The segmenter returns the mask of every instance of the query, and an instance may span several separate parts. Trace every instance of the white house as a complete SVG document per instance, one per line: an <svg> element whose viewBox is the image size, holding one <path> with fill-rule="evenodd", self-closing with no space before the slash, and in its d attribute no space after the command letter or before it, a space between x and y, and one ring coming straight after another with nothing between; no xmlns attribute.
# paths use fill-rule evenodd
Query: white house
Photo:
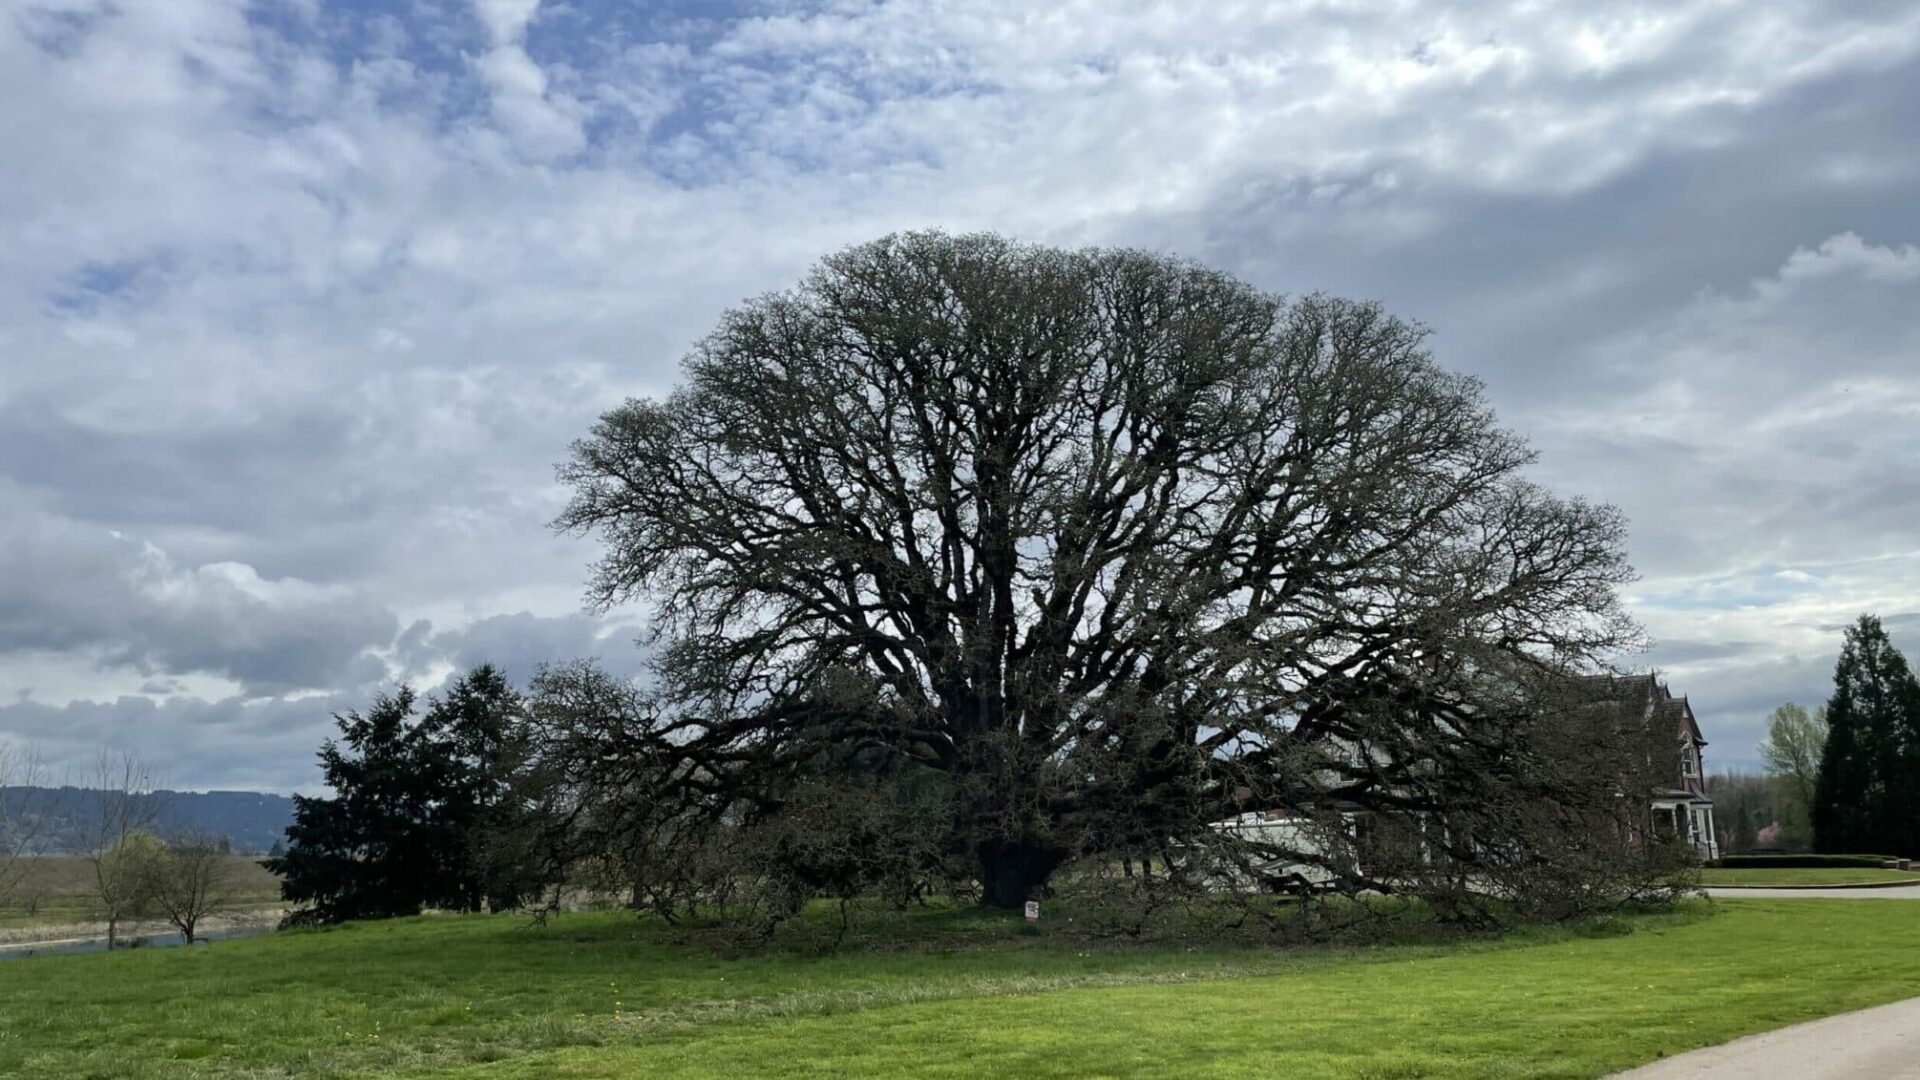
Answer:
<svg viewBox="0 0 1920 1080"><path fill-rule="evenodd" d="M1650 793L1650 826L1655 836L1677 837L1689 843L1703 860L1720 856L1713 820L1713 803L1706 790L1703 749L1707 745L1687 698L1673 696L1667 686L1652 674L1626 677L1596 677L1606 688L1605 699L1630 708L1635 701L1644 701L1648 724L1672 723L1680 747L1678 771L1671 787L1660 787ZM1252 811L1215 824L1216 829L1293 852L1313 852L1325 850L1313 837L1309 821L1278 811ZM1321 885L1333 877L1325 869L1305 863L1281 860L1259 869L1262 876L1295 877L1309 885ZM1368 825L1366 814L1346 814L1351 829L1362 830Z"/></svg>

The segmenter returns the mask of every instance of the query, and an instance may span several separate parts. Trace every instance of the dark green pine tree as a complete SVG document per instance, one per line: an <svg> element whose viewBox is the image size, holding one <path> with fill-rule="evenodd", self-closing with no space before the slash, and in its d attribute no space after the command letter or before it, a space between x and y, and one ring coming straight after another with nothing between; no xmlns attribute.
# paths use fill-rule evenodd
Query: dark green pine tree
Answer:
<svg viewBox="0 0 1920 1080"><path fill-rule="evenodd" d="M517 903L516 877L494 864L492 834L512 826L511 777L522 714L521 699L498 670L484 664L457 680L418 717L411 688L379 697L371 709L335 717L341 735L323 745L319 762L333 798L297 796L285 854L266 862L282 876L283 897L304 906L306 919L323 922L416 914L427 907L466 911Z"/></svg>
<svg viewBox="0 0 1920 1080"><path fill-rule="evenodd" d="M529 755L523 701L498 668L482 664L454 683L433 701L423 722L423 735L443 780L438 827L449 843L443 854L449 886L458 895L439 905L469 910L516 908L537 885L523 852L530 810L522 804L517 781Z"/></svg>
<svg viewBox="0 0 1920 1080"><path fill-rule="evenodd" d="M1878 618L1865 614L1848 631L1835 671L1835 692L1828 704L1829 733L1820 764L1812 812L1817 851L1906 855L1920 853L1920 755L1920 688L1904 656L1894 647Z"/></svg>

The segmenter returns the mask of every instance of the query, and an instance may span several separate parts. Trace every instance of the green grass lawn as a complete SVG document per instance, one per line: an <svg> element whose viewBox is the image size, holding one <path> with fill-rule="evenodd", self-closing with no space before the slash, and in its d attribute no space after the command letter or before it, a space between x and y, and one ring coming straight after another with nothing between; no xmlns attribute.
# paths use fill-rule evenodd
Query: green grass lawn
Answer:
<svg viewBox="0 0 1920 1080"><path fill-rule="evenodd" d="M1725 886L1837 885L1896 881L1920 885L1920 873L1872 868L1823 867L1819 868L1707 868L1700 871L1701 885Z"/></svg>
<svg viewBox="0 0 1920 1080"><path fill-rule="evenodd" d="M222 943L206 948L0 961L0 1076L577 1078L682 1076L1015 1075L1394 1077L1583 1077L1756 1030L1920 993L1920 909L1896 902L1753 899L1577 929L1530 930L1495 941L1325 949L1123 949L1020 934L1019 922L956 911L919 915L884 944L831 954L787 952L727 958L621 913L566 916L531 930L515 917L434 917Z"/></svg>

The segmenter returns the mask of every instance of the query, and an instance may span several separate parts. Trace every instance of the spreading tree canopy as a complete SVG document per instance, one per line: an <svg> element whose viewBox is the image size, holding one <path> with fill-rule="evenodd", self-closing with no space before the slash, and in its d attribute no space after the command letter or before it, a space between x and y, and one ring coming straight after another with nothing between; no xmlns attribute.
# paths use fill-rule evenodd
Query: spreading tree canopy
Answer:
<svg viewBox="0 0 1920 1080"><path fill-rule="evenodd" d="M685 385L664 399L633 399L605 414L559 470L574 496L557 523L605 542L590 591L600 605L645 601L658 627L652 715L630 738L630 760L651 762L649 799L696 804L731 821L776 806L822 755L864 753L935 778L948 801L948 825L991 904L1011 906L1040 893L1063 862L1083 854L1202 842L1206 825L1250 808L1411 816L1460 810L1476 790L1504 812L1570 778L1511 699L1532 674L1590 667L1635 635L1613 592L1626 577L1622 520L1613 508L1555 496L1522 478L1532 451L1497 423L1477 382L1434 363L1422 329L1371 304L1323 296L1281 297L1193 263L1134 250L1055 250L984 235L913 233L850 248L826 259L797 287L740 305L685 360ZM1500 847L1492 818L1428 838L1467 857ZM1595 787L1613 806L1621 791L1611 777Z"/></svg>

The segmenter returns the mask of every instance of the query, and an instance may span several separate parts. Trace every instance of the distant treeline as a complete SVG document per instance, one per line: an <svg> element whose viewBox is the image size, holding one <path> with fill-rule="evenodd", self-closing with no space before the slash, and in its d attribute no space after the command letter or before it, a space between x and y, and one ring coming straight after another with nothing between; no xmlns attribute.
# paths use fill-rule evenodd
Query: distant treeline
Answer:
<svg viewBox="0 0 1920 1080"><path fill-rule="evenodd" d="M188 830L216 837L225 837L235 853L266 853L285 840L285 831L293 816L293 799L277 794L232 791L186 792L159 790L135 798L155 800L159 805L154 828L161 834ZM46 854L71 854L84 850L85 840L100 813L100 799L94 790L65 786L61 787L16 787L0 789L6 803L24 820L42 821L45 827L39 832Z"/></svg>

